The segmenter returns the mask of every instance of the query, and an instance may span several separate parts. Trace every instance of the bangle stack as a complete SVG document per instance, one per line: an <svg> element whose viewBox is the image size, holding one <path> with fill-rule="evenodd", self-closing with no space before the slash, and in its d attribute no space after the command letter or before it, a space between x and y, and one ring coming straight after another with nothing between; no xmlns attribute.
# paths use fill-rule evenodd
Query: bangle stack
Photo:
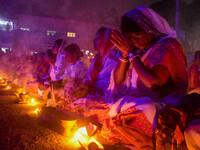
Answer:
<svg viewBox="0 0 200 150"><path fill-rule="evenodd" d="M135 63L136 59L141 57L138 55L133 55L133 56L129 58L129 60L131 63Z"/></svg>
<svg viewBox="0 0 200 150"><path fill-rule="evenodd" d="M129 53L129 58L124 58L121 54L119 58L119 59L121 62L128 63L128 62L135 63L136 59L141 57L138 55L132 55L134 54L130 55Z"/></svg>
<svg viewBox="0 0 200 150"><path fill-rule="evenodd" d="M121 62L128 63L129 62L129 58L124 58L121 54L119 58L119 59Z"/></svg>

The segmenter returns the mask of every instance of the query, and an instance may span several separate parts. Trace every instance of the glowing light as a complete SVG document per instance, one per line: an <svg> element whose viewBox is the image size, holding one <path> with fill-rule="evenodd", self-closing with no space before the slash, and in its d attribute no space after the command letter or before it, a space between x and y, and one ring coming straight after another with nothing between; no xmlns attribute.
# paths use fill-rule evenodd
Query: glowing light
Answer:
<svg viewBox="0 0 200 150"><path fill-rule="evenodd" d="M2 80L2 77L0 77L0 80Z"/></svg>
<svg viewBox="0 0 200 150"><path fill-rule="evenodd" d="M8 90L12 88L9 86L6 87L7 91Z"/></svg>
<svg viewBox="0 0 200 150"><path fill-rule="evenodd" d="M103 145L101 144L96 140L92 137L90 141L91 142L93 142L97 144L99 149L104 149Z"/></svg>
<svg viewBox="0 0 200 150"><path fill-rule="evenodd" d="M18 88L16 92L19 93L17 94L23 93L24 89L23 91L23 88L19 88L19 90Z"/></svg>
<svg viewBox="0 0 200 150"><path fill-rule="evenodd" d="M93 53L90 53L90 55L93 55Z"/></svg>
<svg viewBox="0 0 200 150"><path fill-rule="evenodd" d="M79 128L78 131L79 131L85 135L88 136L88 134L86 128L87 127L81 127L83 128Z"/></svg>
<svg viewBox="0 0 200 150"><path fill-rule="evenodd" d="M5 25L7 25L8 21L6 21L0 20L0 24Z"/></svg>
<svg viewBox="0 0 200 150"><path fill-rule="evenodd" d="M32 97L31 102L31 103L35 103L33 102L35 101Z"/></svg>
<svg viewBox="0 0 200 150"><path fill-rule="evenodd" d="M76 33L68 32L67 33L67 37L76 37Z"/></svg>
<svg viewBox="0 0 200 150"><path fill-rule="evenodd" d="M20 30L25 31L30 31L30 29L28 28L21 27Z"/></svg>
<svg viewBox="0 0 200 150"><path fill-rule="evenodd" d="M86 50L85 53L87 56L89 54L89 50Z"/></svg>
<svg viewBox="0 0 200 150"><path fill-rule="evenodd" d="M87 127L84 127L80 128L75 132L73 140L70 141L76 142L74 141L78 141L80 145L81 145L85 148L88 149L88 145L93 142L96 143L99 149L104 149L103 145L98 142L97 140L92 137L92 138L86 135L88 135L86 128Z"/></svg>
<svg viewBox="0 0 200 150"><path fill-rule="evenodd" d="M75 140L79 141L80 143L84 145L88 145L90 142L90 137L85 135L79 131L76 131L75 136Z"/></svg>
<svg viewBox="0 0 200 150"><path fill-rule="evenodd" d="M39 112L39 109L37 107L34 112L36 114L40 113Z"/></svg>
<svg viewBox="0 0 200 150"><path fill-rule="evenodd" d="M29 102L28 106L29 105L34 106L38 104L38 101L37 103L33 97Z"/></svg>

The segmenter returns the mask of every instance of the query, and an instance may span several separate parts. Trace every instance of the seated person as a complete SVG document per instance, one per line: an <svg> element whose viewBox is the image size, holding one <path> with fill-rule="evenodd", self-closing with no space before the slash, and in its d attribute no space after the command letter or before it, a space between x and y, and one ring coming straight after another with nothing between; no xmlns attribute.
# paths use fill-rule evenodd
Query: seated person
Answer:
<svg viewBox="0 0 200 150"><path fill-rule="evenodd" d="M82 55L83 57L83 52L81 52L80 48L77 44L73 43L72 43L65 48L64 52L67 63L69 64L65 70L65 72L62 78L63 78L64 94L65 99L67 103L70 103L79 98L84 97L86 96L87 92L87 87L83 82L83 78L85 74L86 69L87 69L85 64L84 63L81 59Z"/></svg>
<svg viewBox="0 0 200 150"><path fill-rule="evenodd" d="M44 83L39 84L38 86L41 91L43 91L43 99L46 101L49 97L50 96L49 93L49 87L51 80L50 73L55 64L56 59L56 55L54 54L53 54L52 50L47 50L44 56L44 60L50 65L49 71L48 69L48 74L46 74Z"/></svg>
<svg viewBox="0 0 200 150"><path fill-rule="evenodd" d="M36 66L34 74L33 72L33 77L37 80L33 81L27 82L28 88L27 86L28 90L28 91L33 92L32 88L33 89L35 89L39 92L37 93L42 96L43 90L40 85L43 85L46 80L46 79L49 74L49 70L50 66L48 62L46 62L44 58L45 54L46 53L41 52L43 53L39 53L36 60Z"/></svg>
<svg viewBox="0 0 200 150"><path fill-rule="evenodd" d="M94 45L94 50L98 52L95 56L91 63L91 64L85 74L84 80L85 84L89 87L88 92L89 93L86 98L76 100L73 104L74 109L78 111L79 109L82 110L87 105L91 102L92 106L96 100L96 103L102 96L105 97L109 96L109 91L107 91L110 81L111 72L116 66L119 61L118 59L119 53L118 51L111 42L110 36L111 34L111 29L109 28L101 27L96 33L95 37L93 41ZM104 99L106 103L110 102L106 100L111 100L109 99Z"/></svg>
<svg viewBox="0 0 200 150"><path fill-rule="evenodd" d="M186 93L188 85L187 66L187 61L185 53L181 44L176 38L176 33L169 25L166 20L151 9L145 6L141 6L134 9L122 17L121 28L122 34L118 31L112 31L111 38L113 43L121 52L120 61L112 73L109 87L114 93L116 95L125 89L124 96L119 99L114 103L109 105L105 105L105 101L100 100L91 102L91 105L86 105L87 114L90 112L97 112L97 106L100 105L101 113L96 113L97 117L101 117L101 121L103 121L102 135L111 142L116 143L120 143L132 145L139 149L152 149L153 145L153 141L152 139L155 126L155 119L156 113L166 105L177 105L180 98ZM135 45L139 50L134 48ZM108 113L102 113L103 111Z"/></svg>
<svg viewBox="0 0 200 150"><path fill-rule="evenodd" d="M65 59L64 51L65 45L66 47L66 42L64 40L60 39L59 39L57 40L56 40L52 50L53 54L57 55L56 56L56 61L54 67L52 67L50 75L51 77L52 84L57 85L59 86L62 82L62 77L64 73L66 66L67 68L67 63Z"/></svg>
<svg viewBox="0 0 200 150"><path fill-rule="evenodd" d="M110 79L111 71L117 64L118 62L118 60L116 56L118 53L118 51L113 48L115 46L111 43L110 39L111 29L103 27L97 31L97 32L93 41L94 45L94 50L98 52L95 56L90 65L85 75L85 77L84 79L86 83L89 87L89 94L96 94L105 95L105 93L104 93L108 87Z"/></svg>

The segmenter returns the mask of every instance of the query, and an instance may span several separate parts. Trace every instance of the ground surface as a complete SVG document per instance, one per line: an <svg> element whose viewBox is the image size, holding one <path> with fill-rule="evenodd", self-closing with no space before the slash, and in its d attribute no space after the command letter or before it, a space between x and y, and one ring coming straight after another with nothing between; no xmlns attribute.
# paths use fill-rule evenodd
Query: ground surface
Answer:
<svg viewBox="0 0 200 150"><path fill-rule="evenodd" d="M45 149L52 150L67 150L84 149L80 148L79 144L72 142L71 139L64 136L62 134L63 129L58 122L60 114L60 112L58 112L53 108L48 108L47 110L43 103L38 104L40 105L33 106L25 104L20 104L16 103L18 98L14 95L12 95L8 92L6 93L1 90L0 93L0 149L3 150L8 150L6 149L13 150L11 149L20 150L26 149L29 150L47 150ZM99 141L103 144L105 150L126 150L128 149L121 145L114 145L108 142L102 138L99 130L95 135ZM54 114L54 121L44 121L44 119L41 119L41 115L34 113L35 108L43 109L43 116L47 119L51 119L51 115ZM67 118L72 119L74 116L65 115L65 119Z"/></svg>

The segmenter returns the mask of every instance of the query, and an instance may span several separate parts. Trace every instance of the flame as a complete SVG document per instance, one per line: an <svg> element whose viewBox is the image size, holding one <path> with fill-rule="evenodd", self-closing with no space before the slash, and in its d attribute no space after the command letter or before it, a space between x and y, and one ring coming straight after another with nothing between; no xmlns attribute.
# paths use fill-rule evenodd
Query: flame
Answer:
<svg viewBox="0 0 200 150"><path fill-rule="evenodd" d="M39 109L37 107L34 112L36 114L40 113L39 112Z"/></svg>
<svg viewBox="0 0 200 150"><path fill-rule="evenodd" d="M33 97L29 102L28 105L34 106L38 104L38 101L37 103Z"/></svg>
<svg viewBox="0 0 200 150"><path fill-rule="evenodd" d="M7 86L6 89L11 89L11 87L9 86Z"/></svg>
<svg viewBox="0 0 200 150"><path fill-rule="evenodd" d="M78 131L79 131L85 135L88 136L88 134L86 128L87 127L81 127L83 128L79 128Z"/></svg>
<svg viewBox="0 0 200 150"><path fill-rule="evenodd" d="M2 77L0 75L0 80L2 80Z"/></svg>
<svg viewBox="0 0 200 150"><path fill-rule="evenodd" d="M35 101L33 97L31 100L31 103L35 103L33 102Z"/></svg>
<svg viewBox="0 0 200 150"><path fill-rule="evenodd" d="M80 142L81 144L88 145L90 142L90 137L89 137L85 135L79 131L76 131L75 136L75 140Z"/></svg>
<svg viewBox="0 0 200 150"><path fill-rule="evenodd" d="M75 133L73 142L74 141L78 141L80 145L81 145L87 149L89 144L92 142L96 143L97 144L99 149L104 149L103 145L98 142L97 140L92 137L87 136L88 134L86 128L87 127L81 127L83 128L79 128Z"/></svg>

